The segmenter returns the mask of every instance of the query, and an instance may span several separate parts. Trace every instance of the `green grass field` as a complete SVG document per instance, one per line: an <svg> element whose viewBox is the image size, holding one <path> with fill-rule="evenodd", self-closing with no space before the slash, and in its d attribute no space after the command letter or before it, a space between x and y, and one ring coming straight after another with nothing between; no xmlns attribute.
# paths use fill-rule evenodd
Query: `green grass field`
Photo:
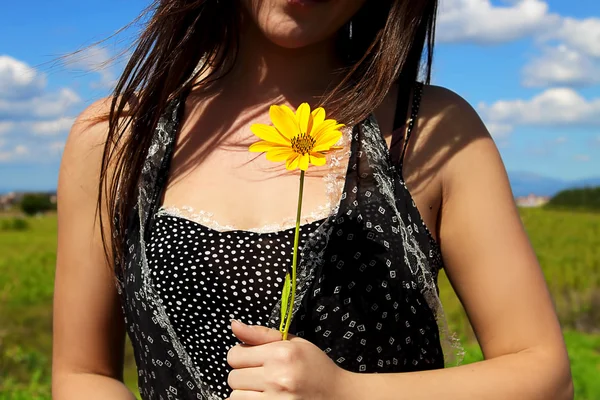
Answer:
<svg viewBox="0 0 600 400"><path fill-rule="evenodd" d="M0 400L50 399L51 314L56 238L56 217L28 218L29 230L4 230L0 223ZM578 400L600 400L600 333L593 328L600 329L600 214L532 209L521 210L523 219L539 258L554 298L569 350ZM452 328L467 340L465 363L482 359L477 344L467 341L473 338L467 320L447 281L442 277L440 284L443 302ZM126 363L126 381L130 387L135 388L135 367L129 352Z"/></svg>

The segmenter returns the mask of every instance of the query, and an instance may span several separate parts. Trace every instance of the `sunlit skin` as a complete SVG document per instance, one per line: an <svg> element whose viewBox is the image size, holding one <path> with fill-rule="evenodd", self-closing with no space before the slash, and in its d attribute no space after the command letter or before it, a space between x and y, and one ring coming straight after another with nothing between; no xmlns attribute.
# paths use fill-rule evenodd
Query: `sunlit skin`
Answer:
<svg viewBox="0 0 600 400"><path fill-rule="evenodd" d="M487 360L478 363L440 370L397 374L358 374L340 369L321 349L298 337L282 342L280 331L232 323L232 331L244 344L231 349L226 360L233 369L229 377L232 400L419 399L537 400L573 398L568 358L559 326L539 265L520 221L502 161L490 135L472 107L450 90L426 85L404 166L404 180L427 226L441 247L447 274L466 311ZM304 101L315 107L315 97L327 89L341 64L333 52L335 34L359 9L365 0L294 1L282 0L243 0L244 15L238 63L227 77L217 83L210 96L193 93L188 100L162 204L210 210L217 221L245 229L295 218L299 172L274 167L272 162L246 150L256 140L249 128L250 123L270 124L269 106L286 104L293 109ZM121 382L124 334L123 319L110 265L106 265L98 225L95 221L98 177L107 125L89 121L108 110L110 99L102 99L85 110L73 126L63 154L58 189L58 244L54 313L53 398L57 400L85 399L135 399ZM311 166L306 178L305 205L307 215L329 201L320 166ZM384 101L374 112L389 145L398 88L394 85Z"/></svg>

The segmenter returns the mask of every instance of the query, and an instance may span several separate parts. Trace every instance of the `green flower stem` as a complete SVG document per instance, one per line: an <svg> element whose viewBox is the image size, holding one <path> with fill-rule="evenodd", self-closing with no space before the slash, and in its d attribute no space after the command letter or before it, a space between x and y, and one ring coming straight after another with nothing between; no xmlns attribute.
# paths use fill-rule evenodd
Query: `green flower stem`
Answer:
<svg viewBox="0 0 600 400"><path fill-rule="evenodd" d="M295 232L292 267L291 288L288 305L288 311L282 337L283 341L287 339L289 328L291 323L296 291L296 276L298 252L300 224L302 204L305 171L301 170L300 179L297 213Z"/></svg>

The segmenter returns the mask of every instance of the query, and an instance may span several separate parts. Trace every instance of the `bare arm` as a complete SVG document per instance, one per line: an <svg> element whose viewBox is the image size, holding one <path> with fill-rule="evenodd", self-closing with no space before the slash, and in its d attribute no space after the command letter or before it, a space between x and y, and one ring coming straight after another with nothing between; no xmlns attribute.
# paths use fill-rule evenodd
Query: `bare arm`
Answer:
<svg viewBox="0 0 600 400"><path fill-rule="evenodd" d="M107 123L93 123L89 119L106 110L106 101L101 101L89 107L78 119L72 129L66 144L60 170L58 189L58 242L54 300L53 353L53 367L52 386L53 398L57 400L82 399L99 399L130 400L135 398L122 382L124 335L123 318L111 266L107 264L102 246L99 224L96 217L97 190L103 145L106 138Z"/></svg>
<svg viewBox="0 0 600 400"><path fill-rule="evenodd" d="M439 238L448 275L469 316L486 360L474 364L434 371L396 374L350 374L342 386L342 399L422 399L441 398L449 400L460 399L502 400L507 399L573 399L573 390L568 359L561 332L544 279L517 212L504 167L492 139L476 114L468 104L452 93L439 88L434 89L441 112L448 111L452 126L445 124L432 133L465 143L442 167L443 204L441 208Z"/></svg>

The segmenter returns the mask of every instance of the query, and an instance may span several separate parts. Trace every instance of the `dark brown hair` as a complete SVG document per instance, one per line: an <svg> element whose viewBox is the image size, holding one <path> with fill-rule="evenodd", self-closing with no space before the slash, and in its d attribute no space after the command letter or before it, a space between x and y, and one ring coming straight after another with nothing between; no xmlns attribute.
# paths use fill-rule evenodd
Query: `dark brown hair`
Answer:
<svg viewBox="0 0 600 400"><path fill-rule="evenodd" d="M102 227L102 203L107 204L108 220L118 222L110 227L113 260L120 260L122 256L126 217L136 203L136 187L155 127L170 100L192 89L192 85L208 85L217 82L236 62L240 17L238 0L155 0L138 20L146 20L144 30L134 44L132 54L114 90L108 119L109 129L103 155L99 187L98 205ZM323 95L321 102L336 119L348 125L358 122L374 111L383 100L394 83L398 81L402 95L408 96L413 83L421 73L426 84L430 79L437 7L437 0L367 0L364 6L351 20L351 38L349 34L350 23L342 28L338 35L337 51L346 64L340 83ZM109 246L101 227L103 243L107 251ZM115 173L108 174L110 167Z"/></svg>

